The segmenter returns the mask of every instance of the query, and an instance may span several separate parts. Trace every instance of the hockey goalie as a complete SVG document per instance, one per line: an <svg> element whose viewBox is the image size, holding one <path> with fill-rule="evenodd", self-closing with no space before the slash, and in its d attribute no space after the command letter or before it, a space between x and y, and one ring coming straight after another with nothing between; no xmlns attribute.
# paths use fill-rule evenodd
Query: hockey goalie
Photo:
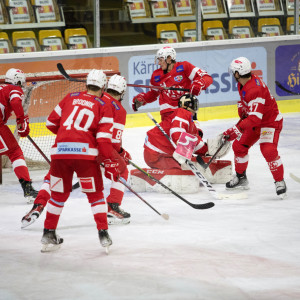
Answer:
<svg viewBox="0 0 300 300"><path fill-rule="evenodd" d="M156 126L147 132L144 147L144 159L146 163L150 168L144 170L178 193L194 193L198 192L200 188L198 180L185 164L186 159L191 160L210 183L224 183L232 178L232 166L230 160L223 160L217 159L226 155L231 146L230 142L225 141L223 135L209 139L205 143L203 139L203 133L199 126L199 121L194 121L198 107L198 101L196 97L191 95L183 95L179 101L179 107L160 123L161 126L177 146L175 150L170 142ZM138 170L132 170L130 178L132 188L139 192L148 191L167 192L164 188L148 179L149 178ZM206 164L217 150L219 150L215 160L206 168Z"/></svg>

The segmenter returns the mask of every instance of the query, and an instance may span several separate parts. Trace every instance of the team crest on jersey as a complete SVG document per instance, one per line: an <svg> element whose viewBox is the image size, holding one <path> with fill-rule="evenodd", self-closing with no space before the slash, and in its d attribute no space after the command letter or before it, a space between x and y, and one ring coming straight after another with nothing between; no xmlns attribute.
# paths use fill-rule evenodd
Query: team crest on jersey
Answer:
<svg viewBox="0 0 300 300"><path fill-rule="evenodd" d="M112 105L114 106L116 110L120 110L120 108L116 102L114 101L112 101Z"/></svg>
<svg viewBox="0 0 300 300"><path fill-rule="evenodd" d="M176 70L177 72L181 72L185 70L184 69L183 65L181 65L177 67Z"/></svg>
<svg viewBox="0 0 300 300"><path fill-rule="evenodd" d="M77 93L71 93L70 97L71 95L71 97L76 96L77 96L81 93L79 92L75 92Z"/></svg>
<svg viewBox="0 0 300 300"><path fill-rule="evenodd" d="M255 79L256 85L259 86L260 86L260 81L257 79Z"/></svg>
<svg viewBox="0 0 300 300"><path fill-rule="evenodd" d="M159 82L160 81L160 77L162 76L159 75L157 76L155 76L154 79L155 82Z"/></svg>
<svg viewBox="0 0 300 300"><path fill-rule="evenodd" d="M176 82L181 82L183 78L183 76L181 75L177 75L179 76L175 76L174 79Z"/></svg>

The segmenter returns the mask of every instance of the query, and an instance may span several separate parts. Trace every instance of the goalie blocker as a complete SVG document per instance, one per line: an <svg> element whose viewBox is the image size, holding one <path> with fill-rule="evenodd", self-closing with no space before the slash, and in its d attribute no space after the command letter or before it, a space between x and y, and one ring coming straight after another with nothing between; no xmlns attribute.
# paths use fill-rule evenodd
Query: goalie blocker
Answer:
<svg viewBox="0 0 300 300"><path fill-rule="evenodd" d="M182 164L183 170L176 169L170 170L165 170L146 168L142 169L150 174L177 193L185 194L186 193L196 193L200 191L199 180L194 176L193 172L188 169L184 170L184 164ZM223 184L232 178L232 165L230 160L216 160L210 164L207 169L202 168L193 158L192 161L209 182ZM130 171L130 184L132 188L138 192L149 192L168 193L170 192L136 169ZM203 157L204 162L208 162L211 157Z"/></svg>

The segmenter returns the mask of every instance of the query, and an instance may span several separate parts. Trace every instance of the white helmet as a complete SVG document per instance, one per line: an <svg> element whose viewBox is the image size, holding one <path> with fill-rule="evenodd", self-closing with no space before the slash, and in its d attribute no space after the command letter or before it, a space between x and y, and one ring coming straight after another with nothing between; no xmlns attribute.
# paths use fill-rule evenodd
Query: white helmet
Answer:
<svg viewBox="0 0 300 300"><path fill-rule="evenodd" d="M126 92L127 84L125 78L119 75L115 74L109 79L107 89L110 89L115 91L122 95Z"/></svg>
<svg viewBox="0 0 300 300"><path fill-rule="evenodd" d="M26 77L23 71L18 69L12 68L8 70L5 76L5 82L10 83L15 85L19 85L24 86L24 85L26 81Z"/></svg>
<svg viewBox="0 0 300 300"><path fill-rule="evenodd" d="M175 49L169 46L166 46L158 50L156 55L155 60L159 60L157 59L162 58L166 60L169 56L170 56L172 60L176 60L176 53Z"/></svg>
<svg viewBox="0 0 300 300"><path fill-rule="evenodd" d="M235 74L236 70L239 74L239 75L243 75L247 74L251 72L251 64L249 60L247 58L243 57L239 57L235 59L231 62L229 69L229 73Z"/></svg>
<svg viewBox="0 0 300 300"><path fill-rule="evenodd" d="M90 71L87 77L86 84L89 85L93 85L98 87L102 89L102 88L106 88L107 80L105 73L101 70L94 69Z"/></svg>

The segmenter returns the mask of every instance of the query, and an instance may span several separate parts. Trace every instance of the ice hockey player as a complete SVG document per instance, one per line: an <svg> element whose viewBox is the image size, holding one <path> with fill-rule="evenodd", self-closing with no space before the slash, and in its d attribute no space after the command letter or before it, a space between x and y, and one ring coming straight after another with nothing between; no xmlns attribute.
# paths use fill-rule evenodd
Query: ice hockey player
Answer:
<svg viewBox="0 0 300 300"><path fill-rule="evenodd" d="M115 74L109 79L107 87L107 92L103 95L102 99L107 102L112 103L113 108L114 120L114 127L112 135L112 141L114 149L121 155L117 157L119 165L120 176L127 181L129 172L126 165L129 164L129 160L131 160L131 156L122 146L122 136L126 121L126 116L127 112L123 107L121 102L123 98L126 91L127 85L125 78L121 76ZM130 221L130 214L122 209L121 206L125 188L125 186L119 182L112 181L110 192L106 200L108 205L108 212L107 216L109 225L118 224L128 224Z"/></svg>
<svg viewBox="0 0 300 300"><path fill-rule="evenodd" d="M56 233L57 225L65 203L69 197L72 187L72 183L73 173L76 172L82 191L87 195L94 217L97 226L100 242L103 247L107 248L113 243L108 233L107 212L107 205L103 193L103 183L102 176L99 165L96 159L99 154L105 169L105 176L110 179L116 181L119 177L118 162L114 156L114 150L111 143L113 123L113 115L111 104L107 103L101 99L102 94L106 86L107 81L106 76L103 71L94 69L88 73L86 84L87 86L87 91L68 94L55 108L48 117L46 124L47 128L52 132L57 135L51 151L50 179L51 197L48 203L43 236L41 241L43 245L42 252L50 251L58 249L63 240Z"/></svg>
<svg viewBox="0 0 300 300"><path fill-rule="evenodd" d="M229 69L238 83L238 88L240 99L238 102L238 112L240 119L237 124L223 133L224 136L228 136L230 141L234 141L232 146L235 158L235 168L236 174L230 181L226 183L227 190L240 189L248 189L249 185L246 173L249 158L248 151L258 140L260 144L260 150L268 165L275 182L276 193L281 198L285 198L287 189L284 179L284 168L277 149L280 134L283 124L283 118L278 109L276 101L263 81L255 75L251 74L251 63L246 57L238 57L231 62Z"/></svg>
<svg viewBox="0 0 300 300"><path fill-rule="evenodd" d="M185 176L187 173L192 176L192 173L183 171L186 158L177 151L180 146L184 145L183 150L198 155L203 156L215 153L220 144L223 137L221 135L214 139L208 140L208 144L202 140L203 133L195 124L193 117L196 113L198 109L198 101L196 97L191 95L183 95L180 99L178 105L179 107L170 114L170 118L166 119L160 123L161 126L177 146L175 150L167 138L162 133L159 128L155 127L148 131L147 134L144 146L144 159L147 165L153 169L166 170L176 170L176 172L171 172L172 175L180 175ZM228 151L230 147L230 143L226 143L220 152L218 157L224 156ZM229 179L231 176L231 164L229 160L226 166L229 166ZM178 186L173 187L179 191ZM198 184L199 188L199 182L195 179Z"/></svg>
<svg viewBox="0 0 300 300"><path fill-rule="evenodd" d="M119 168L121 172L121 176L126 180L128 179L128 170L126 164L131 158L130 154L122 148L122 134L125 126L126 118L126 111L122 106L121 102L126 91L127 85L125 78L118 75L114 75L108 80L107 92L104 91L101 99L106 102L111 103L113 112L114 123L114 127L112 135L112 142L114 149L121 155L116 157L120 165ZM130 221L130 214L126 212L120 207L123 198L125 186L118 182L112 181L110 193L106 200L108 204L108 212L107 216L108 220L108 224L128 224ZM50 198L50 190L49 186L50 182L50 171L45 177L37 197L32 208L22 219L22 229L33 223L41 214L47 203Z"/></svg>
<svg viewBox="0 0 300 300"><path fill-rule="evenodd" d="M29 119L27 115L24 115L24 111L22 106L22 102L24 98L24 94L22 89L25 85L26 81L26 76L20 69L10 68L5 75L5 84L0 85L0 155L7 155L12 164L12 167L22 187L26 199L28 203L32 203L38 192L32 187L32 183L23 153L16 139L9 128L6 124L13 111L15 113L18 133L20 137L26 137L29 133L30 130L29 125Z"/></svg>
<svg viewBox="0 0 300 300"><path fill-rule="evenodd" d="M166 46L157 51L155 59L160 68L154 71L151 77L150 83L154 86L159 86L180 88L189 89L191 95L200 96L201 91L206 89L213 81L212 77L206 72L186 61L180 62L176 62L176 51L171 46ZM178 108L178 102L181 96L188 92L173 90L163 90L151 89L146 93L141 93L135 96L132 101L132 107L135 112L143 105L156 101L156 100L159 95L159 100L161 119L163 120L171 114L174 110Z"/></svg>

